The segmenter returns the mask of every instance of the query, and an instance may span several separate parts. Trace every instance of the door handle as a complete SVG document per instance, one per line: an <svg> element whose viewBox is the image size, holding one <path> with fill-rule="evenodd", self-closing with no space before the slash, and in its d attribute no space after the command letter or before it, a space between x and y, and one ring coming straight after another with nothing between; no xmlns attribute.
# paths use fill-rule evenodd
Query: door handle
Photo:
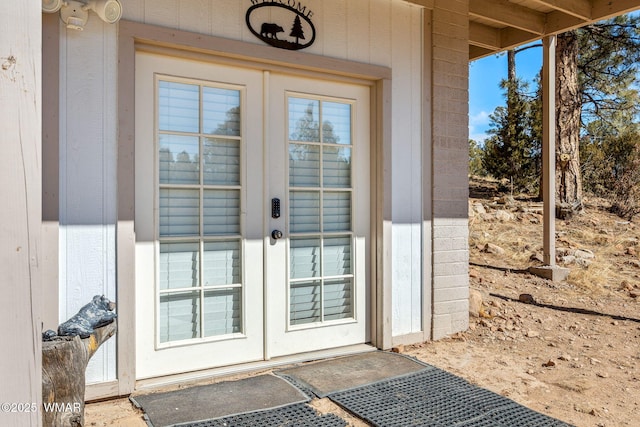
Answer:
<svg viewBox="0 0 640 427"><path fill-rule="evenodd" d="M283 237L283 233L279 230L273 230L271 234L271 237L275 240L281 239Z"/></svg>

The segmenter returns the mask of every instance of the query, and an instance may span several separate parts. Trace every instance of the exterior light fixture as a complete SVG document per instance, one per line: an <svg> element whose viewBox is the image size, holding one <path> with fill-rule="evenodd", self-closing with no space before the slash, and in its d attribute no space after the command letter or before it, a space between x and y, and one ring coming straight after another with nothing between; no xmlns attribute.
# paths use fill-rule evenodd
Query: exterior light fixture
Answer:
<svg viewBox="0 0 640 427"><path fill-rule="evenodd" d="M62 0L42 0L42 8L43 12L50 13L54 13L58 11L62 7L65 2Z"/></svg>
<svg viewBox="0 0 640 427"><path fill-rule="evenodd" d="M65 23L67 28L75 30L82 31L88 19L88 10L85 9L84 3L77 1L65 1L60 13L61 19Z"/></svg>
<svg viewBox="0 0 640 427"><path fill-rule="evenodd" d="M83 30L89 16L89 10L93 10L97 14L100 19L109 24L113 24L119 21L122 16L122 6L119 0L85 0L81 1L53 0L42 0L42 10L46 13L54 13L60 11L61 20L65 23L68 29Z"/></svg>
<svg viewBox="0 0 640 427"><path fill-rule="evenodd" d="M105 23L113 24L119 21L122 15L122 6L118 0L89 0L86 7L93 10Z"/></svg>

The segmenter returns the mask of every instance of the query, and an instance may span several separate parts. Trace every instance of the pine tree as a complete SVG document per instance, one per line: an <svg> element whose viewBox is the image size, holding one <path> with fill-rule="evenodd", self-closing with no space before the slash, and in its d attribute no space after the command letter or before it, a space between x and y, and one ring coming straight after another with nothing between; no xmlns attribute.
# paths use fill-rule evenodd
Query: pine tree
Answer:
<svg viewBox="0 0 640 427"><path fill-rule="evenodd" d="M475 141L469 138L469 176L485 176L487 173L482 164L483 148Z"/></svg>
<svg viewBox="0 0 640 427"><path fill-rule="evenodd" d="M533 192L537 186L537 177L539 173L539 167L540 149L539 142L532 134L531 117L532 111L532 100L525 92L527 86L522 82L516 79L513 83L505 79L500 86L505 90L508 107L500 106L490 116L491 124L488 132L491 136L485 142L482 159L482 166L489 174L498 179L505 179L513 183L514 190Z"/></svg>

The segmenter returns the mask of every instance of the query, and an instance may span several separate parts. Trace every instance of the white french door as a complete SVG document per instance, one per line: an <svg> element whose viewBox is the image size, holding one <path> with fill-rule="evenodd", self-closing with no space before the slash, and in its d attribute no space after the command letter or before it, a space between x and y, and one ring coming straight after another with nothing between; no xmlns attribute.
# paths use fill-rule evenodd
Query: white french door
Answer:
<svg viewBox="0 0 640 427"><path fill-rule="evenodd" d="M269 219L270 230L284 230L282 239L270 239L266 256L266 279L268 354L272 357L367 342L368 327L366 312L366 298L369 269L368 241L370 208L369 197L369 87L273 74L270 79L270 95L268 105L270 116L268 152L270 197L282 198L283 216Z"/></svg>
<svg viewBox="0 0 640 427"><path fill-rule="evenodd" d="M366 298L368 278L369 186L369 87L289 76L257 70L140 53L136 57L136 215L136 375L139 379L261 360L273 357L367 342Z"/></svg>
<svg viewBox="0 0 640 427"><path fill-rule="evenodd" d="M260 174L247 174L248 170L262 170L262 72L139 53L136 57L136 203L135 222L136 244L136 375L139 379L263 359L263 295L262 182Z"/></svg>

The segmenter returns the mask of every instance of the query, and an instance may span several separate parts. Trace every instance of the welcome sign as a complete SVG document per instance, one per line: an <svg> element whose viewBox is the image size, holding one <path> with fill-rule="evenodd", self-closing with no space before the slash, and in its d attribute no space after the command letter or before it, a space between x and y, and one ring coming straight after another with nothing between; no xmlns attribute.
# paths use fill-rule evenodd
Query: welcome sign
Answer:
<svg viewBox="0 0 640 427"><path fill-rule="evenodd" d="M316 37L316 31L311 19L314 13L299 1L295 0L251 0L251 4L246 14L246 23L252 34L267 44L281 49L294 50L304 49L312 45Z"/></svg>

